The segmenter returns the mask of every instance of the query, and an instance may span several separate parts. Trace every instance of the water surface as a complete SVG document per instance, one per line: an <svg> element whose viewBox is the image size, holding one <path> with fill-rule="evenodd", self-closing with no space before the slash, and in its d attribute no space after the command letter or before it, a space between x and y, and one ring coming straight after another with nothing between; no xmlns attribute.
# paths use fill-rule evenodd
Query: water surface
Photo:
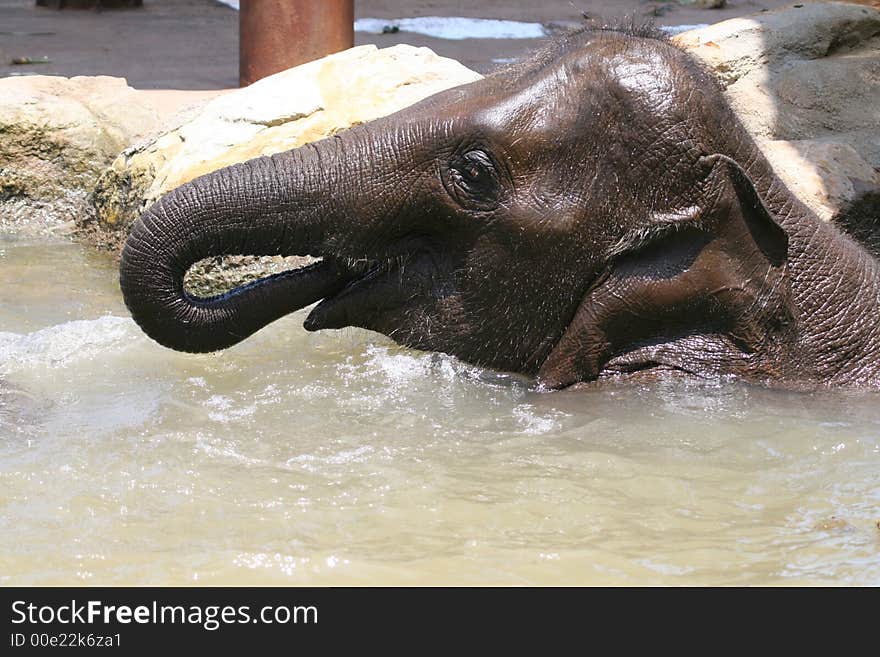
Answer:
<svg viewBox="0 0 880 657"><path fill-rule="evenodd" d="M767 391L729 382L689 383L681 381L554 393L534 392L520 379L470 367L449 357L404 350L375 334L351 330L308 334L301 327L304 312L281 321L225 353L203 356L177 354L151 343L127 317L111 262L76 244L0 239L0 584L880 584L880 406L874 393L794 394Z"/></svg>

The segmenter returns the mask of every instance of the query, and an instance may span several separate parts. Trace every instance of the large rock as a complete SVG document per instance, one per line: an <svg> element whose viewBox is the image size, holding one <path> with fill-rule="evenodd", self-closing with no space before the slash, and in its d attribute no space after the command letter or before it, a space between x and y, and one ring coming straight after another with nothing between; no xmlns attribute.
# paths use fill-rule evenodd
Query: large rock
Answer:
<svg viewBox="0 0 880 657"><path fill-rule="evenodd" d="M394 112L442 90L479 79L480 75L452 60L440 57L428 49L403 45L382 49L367 44L274 75L209 102L195 118L151 142L126 149L101 176L93 196L95 219L108 235L124 233L137 216L164 193L198 176L237 162L290 149L332 135L341 130Z"/></svg>
<svg viewBox="0 0 880 657"><path fill-rule="evenodd" d="M850 3L825 2L801 4L730 20L680 34L673 39L711 69L723 84L729 101L785 183L824 219L828 219L867 192L880 189L880 10Z"/></svg>
<svg viewBox="0 0 880 657"><path fill-rule="evenodd" d="M880 171L873 167L850 145L832 138L809 140L775 140L759 141L761 148L774 169L791 191L815 211L822 219L829 220L839 213L846 211L861 199L870 196L875 197L880 191Z"/></svg>
<svg viewBox="0 0 880 657"><path fill-rule="evenodd" d="M168 116L177 113L182 103L177 100L128 88L125 79L106 77L78 77L29 76L0 79L0 229L35 233L64 229L88 207L87 200L98 176L126 146L146 134L165 128Z"/></svg>

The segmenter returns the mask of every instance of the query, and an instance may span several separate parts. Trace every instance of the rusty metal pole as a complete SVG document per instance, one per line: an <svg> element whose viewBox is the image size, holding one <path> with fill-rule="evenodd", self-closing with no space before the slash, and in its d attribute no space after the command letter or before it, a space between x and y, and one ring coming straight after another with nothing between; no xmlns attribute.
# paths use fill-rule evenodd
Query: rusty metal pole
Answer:
<svg viewBox="0 0 880 657"><path fill-rule="evenodd" d="M240 0L240 86L245 86L276 72L352 47L354 40L353 24L354 18L354 0Z"/></svg>

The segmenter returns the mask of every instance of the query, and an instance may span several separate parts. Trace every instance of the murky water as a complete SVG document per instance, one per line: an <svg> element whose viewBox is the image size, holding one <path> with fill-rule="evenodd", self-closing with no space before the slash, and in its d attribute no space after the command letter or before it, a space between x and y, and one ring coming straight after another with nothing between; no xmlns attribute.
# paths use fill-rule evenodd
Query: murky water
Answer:
<svg viewBox="0 0 880 657"><path fill-rule="evenodd" d="M737 385L674 382L546 394L532 392L521 380L471 368L447 357L403 350L377 335L354 331L305 333L301 314L282 321L228 352L206 356L179 355L152 344L124 313L111 263L73 244L0 239L0 584L278 583L283 584L780 584L793 583L880 584L880 407L877 394L786 394Z"/></svg>

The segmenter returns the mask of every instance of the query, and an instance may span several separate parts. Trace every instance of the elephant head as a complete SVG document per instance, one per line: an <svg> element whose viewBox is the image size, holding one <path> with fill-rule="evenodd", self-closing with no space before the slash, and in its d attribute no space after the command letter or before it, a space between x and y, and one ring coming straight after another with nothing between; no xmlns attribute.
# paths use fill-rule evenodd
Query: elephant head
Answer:
<svg viewBox="0 0 880 657"><path fill-rule="evenodd" d="M136 222L121 255L121 286L128 309L147 334L169 348L194 352L219 350L235 344L281 316L320 300L304 322L308 331L355 326L378 331L409 347L446 352L478 365L536 376L551 387L654 367L722 371L741 366L771 376L779 372L789 345L793 313L787 275L788 237L745 168L764 161L724 101L716 82L673 45L649 33L585 29L555 42L527 62L436 95L395 114L298 149L237 164L191 181L163 197ZM198 260L220 254L312 255L323 259L315 265L259 280L217 297L197 298L184 291L183 275Z"/></svg>

